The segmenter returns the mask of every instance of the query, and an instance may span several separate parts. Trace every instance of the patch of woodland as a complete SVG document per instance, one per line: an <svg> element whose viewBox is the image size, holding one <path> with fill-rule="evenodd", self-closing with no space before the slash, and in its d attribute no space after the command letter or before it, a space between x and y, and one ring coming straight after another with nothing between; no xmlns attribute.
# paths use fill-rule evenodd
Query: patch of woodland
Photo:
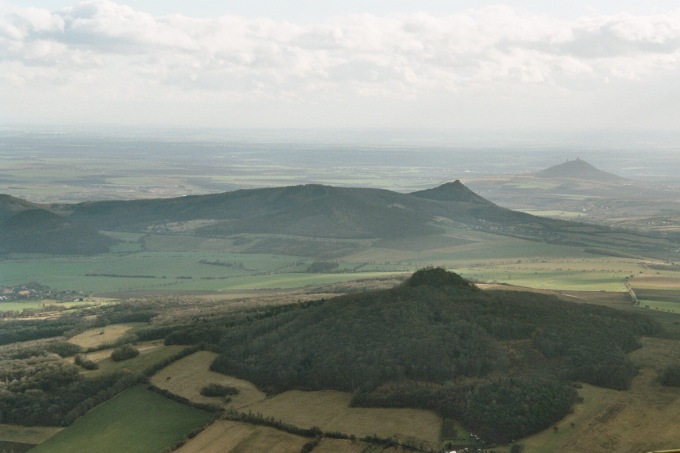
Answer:
<svg viewBox="0 0 680 453"><path fill-rule="evenodd" d="M60 342L52 342L41 346L17 347L6 346L0 352L0 423L8 423L32 426L67 426L91 409L131 386L144 382L161 368L196 351L195 347L186 348L159 362L152 364L140 374L125 372L116 372L94 376L85 376L79 372L79 367L86 369L97 369L97 363L87 359L84 355L77 353L74 358L75 366L65 361L56 353L49 350L60 350Z"/></svg>
<svg viewBox="0 0 680 453"><path fill-rule="evenodd" d="M159 362L151 364L140 374L123 373L117 372L95 376L86 376L80 373L80 369L98 369L97 363L86 358L81 347L64 341L64 337L69 337L93 327L106 325L115 322L139 322L151 319L157 313L149 310L149 305L121 304L117 306L89 308L73 315L64 315L55 319L4 320L0 335L0 374L0 422L27 425L66 426L92 408L131 386L144 381L158 369L197 350L196 348L187 348ZM62 358L74 356L74 366ZM130 335L122 339L130 340Z"/></svg>
<svg viewBox="0 0 680 453"><path fill-rule="evenodd" d="M139 355L139 350L131 344L125 344L114 349L111 354L111 359L116 362L127 360L135 357Z"/></svg>
<svg viewBox="0 0 680 453"><path fill-rule="evenodd" d="M144 377L127 373L115 373L85 378L79 373L77 367L47 356L27 360L20 364L15 363L12 371L7 369L8 363L3 363L3 370L0 376L0 422L5 423L26 425L57 426L66 426L94 407L134 384L143 381Z"/></svg>
<svg viewBox="0 0 680 453"><path fill-rule="evenodd" d="M236 395L240 393L240 390L234 387L221 385L221 384L212 383L200 389L200 394L207 397L227 397Z"/></svg>

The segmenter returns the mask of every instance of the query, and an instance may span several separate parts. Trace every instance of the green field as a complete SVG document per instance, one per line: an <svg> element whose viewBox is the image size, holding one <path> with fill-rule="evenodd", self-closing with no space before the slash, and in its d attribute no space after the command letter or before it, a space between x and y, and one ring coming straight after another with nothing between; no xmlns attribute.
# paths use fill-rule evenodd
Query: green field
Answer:
<svg viewBox="0 0 680 453"><path fill-rule="evenodd" d="M90 305L93 303L89 301L82 301L62 302L39 300L27 300L23 301L6 301L0 302L0 312L8 312L12 311L19 312L26 310L31 310L44 309L48 310L52 307L61 308L59 307L64 307L68 309L77 308L84 305Z"/></svg>
<svg viewBox="0 0 680 453"><path fill-rule="evenodd" d="M210 251L139 251L131 253L112 253L90 257L13 256L0 262L1 285L17 285L36 280L57 290L102 293L132 290L198 290L219 291L290 288L341 282L381 276L392 273L405 273L427 266L441 266L458 271L468 278L544 288L624 291L623 279L641 268L636 260L589 254L578 248L482 234L471 236L446 236L428 239L420 238L409 241L380 241L348 255L327 261L338 263L335 270L323 273L304 272L316 260L308 257L222 251L217 247ZM209 246L209 242L199 238L184 237L182 247L202 249ZM33 302L28 305L4 305L9 310L40 307L41 302ZM167 250L170 246L157 244L158 248Z"/></svg>
<svg viewBox="0 0 680 453"><path fill-rule="evenodd" d="M138 386L127 390L89 412L66 429L31 451L37 453L70 453L77 452L100 453L158 453L178 443L191 432L207 424L212 418L213 414L172 401L142 387Z"/></svg>

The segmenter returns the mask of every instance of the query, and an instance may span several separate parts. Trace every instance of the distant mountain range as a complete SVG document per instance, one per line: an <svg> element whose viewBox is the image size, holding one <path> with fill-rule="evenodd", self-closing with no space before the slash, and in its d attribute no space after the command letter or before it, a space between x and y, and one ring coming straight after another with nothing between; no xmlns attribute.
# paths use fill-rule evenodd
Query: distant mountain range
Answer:
<svg viewBox="0 0 680 453"><path fill-rule="evenodd" d="M435 188L406 194L381 189L351 188L312 185L242 190L224 193L173 198L120 201L97 201L76 204L38 205L9 196L0 197L0 252L27 252L88 254L105 252L114 241L101 231L158 232L171 231L194 236L223 237L245 233L258 234L282 234L309 238L366 239L405 238L442 233L453 227L519 237L540 241L597 247L606 247L611 242L607 235L612 231L606 227L592 226L535 216L502 208L473 192L458 180ZM647 250L647 241L638 240L629 252L641 253Z"/></svg>

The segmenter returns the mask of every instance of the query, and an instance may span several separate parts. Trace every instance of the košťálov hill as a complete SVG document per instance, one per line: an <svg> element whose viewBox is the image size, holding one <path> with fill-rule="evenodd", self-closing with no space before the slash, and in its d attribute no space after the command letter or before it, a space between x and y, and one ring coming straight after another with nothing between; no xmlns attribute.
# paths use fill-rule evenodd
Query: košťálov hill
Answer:
<svg viewBox="0 0 680 453"><path fill-rule="evenodd" d="M614 234L610 228L539 217L500 207L471 191L457 180L432 189L406 194L380 189L335 187L316 185L240 190L223 193L173 198L118 201L102 201L44 206L38 208L53 213L63 220L61 231L69 238L79 231L84 239L81 253L99 253L105 249L106 241L96 231L155 232L172 231L177 234L207 237L228 237L240 234L283 235L305 238L323 238L348 240L409 238L435 234L444 234L448 228L471 230L554 243L574 245L603 250L625 248L627 253L643 256L661 253L672 248L640 233L627 232ZM18 252L75 253L76 247L62 247L47 243L58 239L59 229L50 229L50 235L41 230L41 225L24 222L26 237L30 236L32 228L43 239L30 247L22 240L8 250ZM5 234L18 235L18 231L10 232L5 224ZM16 198L4 204L17 206Z"/></svg>
<svg viewBox="0 0 680 453"><path fill-rule="evenodd" d="M354 393L353 405L364 406L427 408L456 419L490 442L505 442L545 429L564 417L574 405L576 394L570 382L577 381L617 389L627 389L637 370L626 354L639 347L637 336L654 334L660 328L654 321L642 315L596 306L566 302L550 296L512 291L481 291L458 275L439 268L427 268L417 272L403 284L388 290L359 293L262 312L249 322L229 327L217 321L197 320L194 325L178 328L165 339L167 344L208 344L221 353L212 365L213 370L246 379L273 393L294 389L318 390L333 389Z"/></svg>

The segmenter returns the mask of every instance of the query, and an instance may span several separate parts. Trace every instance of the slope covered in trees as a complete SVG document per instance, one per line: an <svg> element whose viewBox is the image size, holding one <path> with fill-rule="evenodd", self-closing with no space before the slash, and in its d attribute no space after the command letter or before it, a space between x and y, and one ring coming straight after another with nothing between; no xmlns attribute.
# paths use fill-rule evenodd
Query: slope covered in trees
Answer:
<svg viewBox="0 0 680 453"><path fill-rule="evenodd" d="M99 231L154 232L171 231L175 234L208 237L231 237L241 234L297 236L299 242L321 238L342 239L366 239L409 238L444 233L452 227L518 237L531 240L601 249L621 250L642 256L666 256L678 243L670 236L663 240L640 233L615 231L611 228L540 217L500 207L471 191L458 180L435 188L407 194L378 189L322 186L313 184L300 186L242 190L224 193L164 199L86 202L73 205L55 205L35 207L29 203L10 197L0 197L0 252L86 254L107 252L113 241Z"/></svg>
<svg viewBox="0 0 680 453"><path fill-rule="evenodd" d="M82 254L86 255L106 252L115 241L101 234L93 228L80 222L70 220L43 208L20 210L0 224L0 253L14 252L33 253L68 254Z"/></svg>

